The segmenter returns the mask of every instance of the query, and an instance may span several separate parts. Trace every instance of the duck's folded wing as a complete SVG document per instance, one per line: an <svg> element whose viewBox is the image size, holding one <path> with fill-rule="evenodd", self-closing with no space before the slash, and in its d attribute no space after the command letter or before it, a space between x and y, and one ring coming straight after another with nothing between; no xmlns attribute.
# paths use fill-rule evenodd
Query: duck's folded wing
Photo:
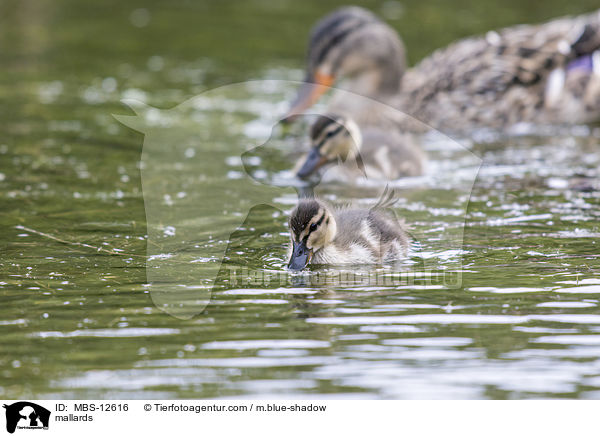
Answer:
<svg viewBox="0 0 600 436"><path fill-rule="evenodd" d="M450 109L450 102L455 109L465 105L486 105L505 97L511 104L520 103L539 108L543 106L547 91L548 79L556 69L565 71L565 79L574 67L581 69L600 47L600 10L587 15L563 18L539 25L523 25L490 32L483 36L459 41L442 50L437 51L407 72L403 80L402 107L415 110L415 114L426 123L436 119L435 109ZM556 85L561 86L567 83L558 81ZM593 69L589 69L588 75L594 74Z"/></svg>

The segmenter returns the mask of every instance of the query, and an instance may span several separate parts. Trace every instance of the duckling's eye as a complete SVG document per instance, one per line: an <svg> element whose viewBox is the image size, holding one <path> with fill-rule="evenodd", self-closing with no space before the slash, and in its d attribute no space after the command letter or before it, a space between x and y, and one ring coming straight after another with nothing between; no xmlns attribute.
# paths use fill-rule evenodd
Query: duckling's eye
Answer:
<svg viewBox="0 0 600 436"><path fill-rule="evenodd" d="M317 225L316 223L312 223L310 226L310 230L311 232L316 230L317 229Z"/></svg>
<svg viewBox="0 0 600 436"><path fill-rule="evenodd" d="M333 136L335 132L333 131L331 131L327 133L326 136L328 138L332 137Z"/></svg>

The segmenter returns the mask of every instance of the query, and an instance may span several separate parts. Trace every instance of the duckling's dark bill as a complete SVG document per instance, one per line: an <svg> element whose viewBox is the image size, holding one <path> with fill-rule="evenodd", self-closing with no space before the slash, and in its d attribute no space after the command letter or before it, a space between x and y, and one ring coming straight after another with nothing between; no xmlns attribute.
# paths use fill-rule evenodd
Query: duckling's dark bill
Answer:
<svg viewBox="0 0 600 436"><path fill-rule="evenodd" d="M309 176L326 163L327 159L325 156L322 156L318 148L313 148L309 153L302 167L298 170L297 175L300 178L305 178Z"/></svg>
<svg viewBox="0 0 600 436"><path fill-rule="evenodd" d="M311 254L310 250L307 248L304 242L293 242L293 248L291 258L288 265L289 269L297 271L304 269L310 260Z"/></svg>

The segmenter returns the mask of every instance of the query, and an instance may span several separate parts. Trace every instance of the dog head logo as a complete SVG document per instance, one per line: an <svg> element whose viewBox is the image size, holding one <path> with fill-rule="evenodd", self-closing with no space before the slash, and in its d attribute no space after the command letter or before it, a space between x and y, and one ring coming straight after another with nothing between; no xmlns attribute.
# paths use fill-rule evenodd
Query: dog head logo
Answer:
<svg viewBox="0 0 600 436"><path fill-rule="evenodd" d="M17 428L22 429L48 429L50 416L51 412L43 407L31 402L22 401L7 405L2 405L6 410L6 428L9 433L14 433Z"/></svg>

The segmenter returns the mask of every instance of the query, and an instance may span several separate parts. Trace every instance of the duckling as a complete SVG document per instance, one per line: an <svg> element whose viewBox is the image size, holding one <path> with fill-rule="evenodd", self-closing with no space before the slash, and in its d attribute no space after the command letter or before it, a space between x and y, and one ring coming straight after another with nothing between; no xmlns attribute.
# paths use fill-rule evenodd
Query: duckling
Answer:
<svg viewBox="0 0 600 436"><path fill-rule="evenodd" d="M394 129L383 129L376 126L368 126L362 129L349 117L335 114L327 114L319 117L312 125L310 134L311 142L311 150L300 161L296 173L299 178L306 179L320 169L342 161L347 164L337 166L333 178L344 181L353 181L362 176L368 179L393 180L403 176L417 176L423 174L426 158L425 154L415 142L413 137L408 134L402 135Z"/></svg>
<svg viewBox="0 0 600 436"><path fill-rule="evenodd" d="M600 11L585 15L561 18L539 25L522 25L489 32L485 35L461 40L435 52L412 68L406 69L404 45L394 30L369 11L358 7L343 7L326 16L315 25L310 36L306 77L290 110L290 115L300 113L313 104L333 85L390 105L434 128L449 132L466 132L476 128L506 129L518 123L554 124L595 122L600 119ZM361 125L364 118L378 117L371 108L357 107L352 116ZM342 106L344 96L334 93L329 109L333 111ZM407 116L403 129L420 130Z"/></svg>
<svg viewBox="0 0 600 436"><path fill-rule="evenodd" d="M371 209L342 209L336 210L319 199L302 199L292 212L289 222L291 241L289 249L290 259L287 267L292 270L303 270L309 263L316 264L368 264L399 260L406 255L409 239L400 223L383 213L378 206Z"/></svg>

